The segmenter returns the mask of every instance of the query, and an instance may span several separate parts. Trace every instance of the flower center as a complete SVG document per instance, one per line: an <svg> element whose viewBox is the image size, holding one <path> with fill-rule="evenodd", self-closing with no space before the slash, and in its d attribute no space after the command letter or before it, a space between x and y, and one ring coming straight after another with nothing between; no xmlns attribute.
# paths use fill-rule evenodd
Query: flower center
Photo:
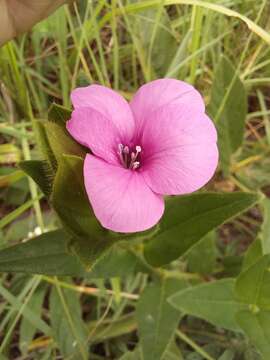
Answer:
<svg viewBox="0 0 270 360"><path fill-rule="evenodd" d="M125 168L134 170L139 168L141 165L141 155L142 150L141 146L136 145L134 149L133 149L126 145L120 144L118 146L118 153L122 164Z"/></svg>

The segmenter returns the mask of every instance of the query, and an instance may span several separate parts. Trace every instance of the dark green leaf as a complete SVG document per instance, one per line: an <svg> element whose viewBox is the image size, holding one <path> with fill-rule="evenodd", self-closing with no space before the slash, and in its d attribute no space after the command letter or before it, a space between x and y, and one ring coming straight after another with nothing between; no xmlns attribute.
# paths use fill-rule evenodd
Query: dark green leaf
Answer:
<svg viewBox="0 0 270 360"><path fill-rule="evenodd" d="M50 108L48 112L48 119L49 121L57 123L58 125L65 126L66 122L71 118L72 111L69 109L65 108L65 107L55 103L53 103Z"/></svg>
<svg viewBox="0 0 270 360"><path fill-rule="evenodd" d="M96 232L100 237L103 232L101 227L95 217L85 190L83 176L83 161L81 158L74 156L62 156L58 164L58 168L53 186L52 203L54 208L65 225L73 234L79 237L86 237L90 235L94 236Z"/></svg>
<svg viewBox="0 0 270 360"><path fill-rule="evenodd" d="M244 133L245 119L247 112L247 97L244 86L236 72L236 70L226 57L222 56L217 66L214 76L214 80L211 95L211 101L208 109L217 126L219 150L222 169L227 174L229 170L231 155L239 148L242 143Z"/></svg>
<svg viewBox="0 0 270 360"><path fill-rule="evenodd" d="M54 173L48 161L44 160L43 161L37 160L31 160L27 161L23 161L19 163L19 167L29 176L33 179L40 188L44 195L48 197L50 196L52 190L52 186L54 175Z"/></svg>
<svg viewBox="0 0 270 360"><path fill-rule="evenodd" d="M137 314L138 328L142 350L144 360L151 360L162 359L164 353L171 339L180 319L180 315L178 311L173 308L167 301L168 297L177 291L186 287L186 283L179 280L167 278L156 284L148 286L144 291L140 298L137 308Z"/></svg>
<svg viewBox="0 0 270 360"><path fill-rule="evenodd" d="M129 275L137 272L141 272L148 273L149 270L138 256L117 244L112 246L108 252L95 263L90 272L86 273L87 278L106 278L106 279L114 277L125 277Z"/></svg>
<svg viewBox="0 0 270 360"><path fill-rule="evenodd" d="M83 161L80 157L64 155L59 159L57 172L53 186L52 203L64 226L74 236L71 245L74 251L79 257L82 262L88 267L92 266L99 256L101 256L117 239L109 238L109 234L107 230L103 229L94 215L84 187L83 176ZM69 190L67 194L67 186Z"/></svg>
<svg viewBox="0 0 270 360"><path fill-rule="evenodd" d="M242 304L237 301L234 296L234 285L235 283L233 279L223 279L217 281L198 285L190 288L185 289L172 296L169 300L170 303L179 310L183 312L203 319L213 324L213 325L222 327L230 330L239 331L239 327L235 320L235 314L239 311L247 308L247 304Z"/></svg>
<svg viewBox="0 0 270 360"><path fill-rule="evenodd" d="M165 213L159 224L160 230L156 237L150 240L145 246L145 255L146 259L151 265L160 266L168 263L176 259L188 250L210 231L254 205L260 198L258 194L234 192L236 193L199 193L191 195L179 197L174 197L167 202Z"/></svg>
<svg viewBox="0 0 270 360"><path fill-rule="evenodd" d="M236 281L235 288L236 293L238 300L246 304L250 304L251 308L257 309L261 308L266 309L270 309L270 273L269 269L270 265L270 255L265 255L258 260L240 274Z"/></svg>
<svg viewBox="0 0 270 360"><path fill-rule="evenodd" d="M44 121L43 124L44 128L45 128L50 147L52 150L57 162L61 161L62 155L65 154L75 155L84 158L86 153L86 149L78 143L70 136L65 127L63 127L56 123L47 121Z"/></svg>
<svg viewBox="0 0 270 360"><path fill-rule="evenodd" d="M51 147L46 130L44 125L45 121L35 121L34 126L35 124L35 129L36 131L38 144L44 157L49 163L51 167L55 172L57 168L57 163L56 158Z"/></svg>
<svg viewBox="0 0 270 360"><path fill-rule="evenodd" d="M243 258L242 256L236 255L231 255L229 256L225 256L222 261L223 265L222 277L237 277L241 271L242 270Z"/></svg>
<svg viewBox="0 0 270 360"><path fill-rule="evenodd" d="M57 230L51 232L45 233L32 240L30 240L24 243L10 247L0 251L0 272L23 272L37 274L60 275L75 275L79 276L84 274L84 271L76 257L68 254L67 250L66 243L71 237L61 230Z"/></svg>
<svg viewBox="0 0 270 360"><path fill-rule="evenodd" d="M247 310L239 312L236 316L237 321L239 325L259 351L263 357L264 360L270 359L270 311L260 311L256 313Z"/></svg>
<svg viewBox="0 0 270 360"><path fill-rule="evenodd" d="M76 276L84 276L90 278L100 278L121 277L126 276L134 272L141 271L145 272L146 268L138 257L129 251L124 249L119 246L115 246L102 258L96 263L91 272L86 272L79 261L77 257L69 253L66 245L71 238L67 233L62 230L55 230L41 235L34 239L28 241L24 243L9 247L0 251L0 272L13 272L33 274L39 274L65 276L65 275Z"/></svg>

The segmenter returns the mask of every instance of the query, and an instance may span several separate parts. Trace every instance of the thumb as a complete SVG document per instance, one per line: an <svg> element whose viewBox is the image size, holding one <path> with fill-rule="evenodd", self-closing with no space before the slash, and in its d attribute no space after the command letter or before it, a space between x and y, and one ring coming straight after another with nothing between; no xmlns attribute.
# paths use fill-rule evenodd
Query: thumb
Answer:
<svg viewBox="0 0 270 360"><path fill-rule="evenodd" d="M27 0L0 0L0 46L9 40L21 33L30 29L35 24L48 16L53 12L60 6L67 2L66 0L41 0L37 1Z"/></svg>

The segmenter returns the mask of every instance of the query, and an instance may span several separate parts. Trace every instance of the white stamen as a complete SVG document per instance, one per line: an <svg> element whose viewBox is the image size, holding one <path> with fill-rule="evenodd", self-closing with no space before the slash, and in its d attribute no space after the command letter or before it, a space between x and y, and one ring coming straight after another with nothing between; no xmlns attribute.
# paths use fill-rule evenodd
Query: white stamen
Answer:
<svg viewBox="0 0 270 360"><path fill-rule="evenodd" d="M136 146L135 148L137 153L140 153L141 151L142 150L140 146Z"/></svg>
<svg viewBox="0 0 270 360"><path fill-rule="evenodd" d="M126 162L124 156L125 158L124 152L123 154L124 149L124 145L120 143L119 145L118 143L118 152L121 162L124 167L126 167Z"/></svg>
<svg viewBox="0 0 270 360"><path fill-rule="evenodd" d="M119 143L121 144L118 144L118 148L120 153L122 153L124 147L123 144Z"/></svg>

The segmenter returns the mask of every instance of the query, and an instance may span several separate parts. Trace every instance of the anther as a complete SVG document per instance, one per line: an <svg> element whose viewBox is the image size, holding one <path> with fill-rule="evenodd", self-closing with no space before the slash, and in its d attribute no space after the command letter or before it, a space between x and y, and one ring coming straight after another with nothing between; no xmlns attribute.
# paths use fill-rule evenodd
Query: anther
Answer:
<svg viewBox="0 0 270 360"><path fill-rule="evenodd" d="M135 146L135 151L131 151L130 147L121 143L119 144L118 145L118 152L120 160L124 168L131 169L136 169L140 167L140 154L142 150L141 146Z"/></svg>
<svg viewBox="0 0 270 360"><path fill-rule="evenodd" d="M135 161L132 165L132 169L136 169L140 166L140 162L139 161Z"/></svg>
<svg viewBox="0 0 270 360"><path fill-rule="evenodd" d="M123 151L125 154L129 154L129 147L127 146L126 145L123 149Z"/></svg>

